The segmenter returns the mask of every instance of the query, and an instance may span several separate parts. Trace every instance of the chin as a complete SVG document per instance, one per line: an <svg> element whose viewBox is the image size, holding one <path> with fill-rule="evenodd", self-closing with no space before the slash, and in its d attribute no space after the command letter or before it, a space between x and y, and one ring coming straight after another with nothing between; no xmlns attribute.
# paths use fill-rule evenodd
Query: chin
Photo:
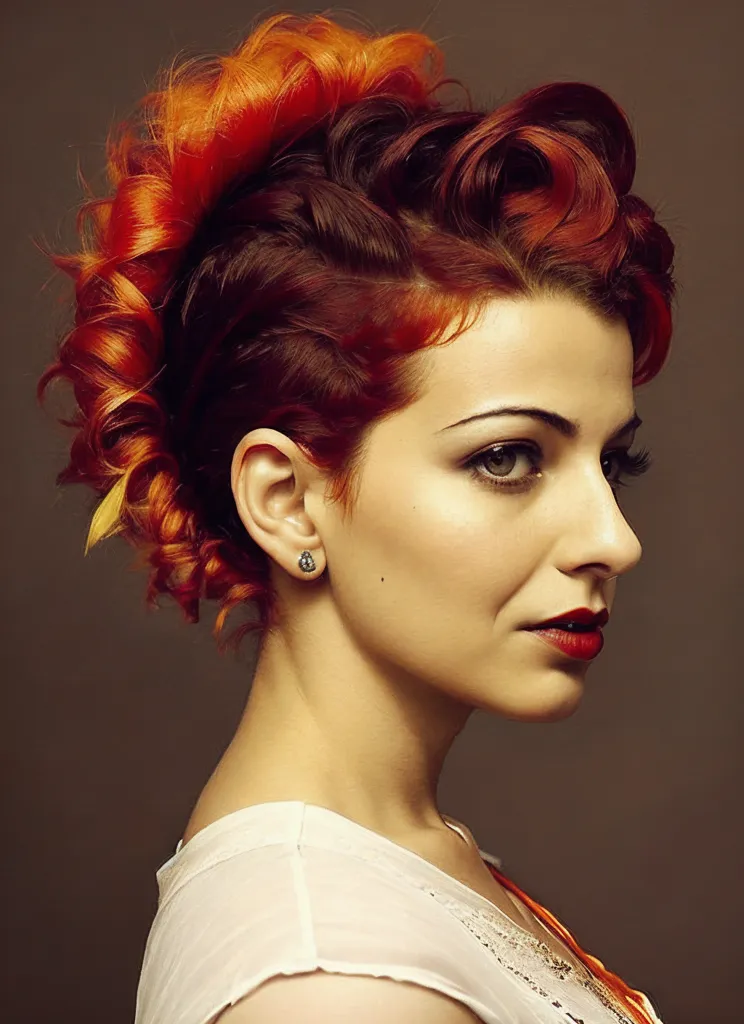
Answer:
<svg viewBox="0 0 744 1024"><path fill-rule="evenodd" d="M580 698L565 702L549 709L545 709L543 713L539 713L533 717L523 720L538 722L550 722L559 721L567 718L574 714L578 708L580 703Z"/></svg>
<svg viewBox="0 0 744 1024"><path fill-rule="evenodd" d="M526 701L520 706L516 704L507 709L490 707L491 711L500 714L508 719L522 722L547 723L563 720L574 714L580 705L583 694L583 688L577 685L565 689L562 694L542 695L542 699L533 701L530 705Z"/></svg>

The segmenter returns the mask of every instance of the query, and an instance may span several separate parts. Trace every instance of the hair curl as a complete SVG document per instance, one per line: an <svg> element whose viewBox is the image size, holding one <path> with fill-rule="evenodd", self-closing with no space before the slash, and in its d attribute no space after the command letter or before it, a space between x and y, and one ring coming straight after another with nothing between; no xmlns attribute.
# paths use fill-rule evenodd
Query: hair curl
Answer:
<svg viewBox="0 0 744 1024"><path fill-rule="evenodd" d="M341 27L327 18L284 14L268 18L231 55L174 62L159 85L107 139L109 198L87 197L77 217L82 246L76 254L47 255L75 281L76 317L36 390L39 401L53 377L67 378L77 401L69 460L56 482L88 484L103 500L94 515L85 551L103 537L120 531L151 568L146 601L152 608L159 593L170 593L191 623L199 620L199 599L218 599L217 640L232 607L255 601L260 616L237 631L235 641L276 621L268 557L244 530L232 497L229 472L236 444L249 428L270 426L287 434L329 475L332 496L347 513L353 506L366 428L382 415L410 403L418 386L408 354L458 337L493 295L569 294L604 316L627 321L635 354L634 385L650 380L661 369L670 344L673 244L647 204L632 193L636 147L624 112L599 88L575 82L542 85L490 112L449 108L436 95L444 83L442 54L427 36L404 32L376 37ZM576 954L615 992L634 1020L648 1024L653 1018L646 999L585 952L565 930L561 933ZM498 873L552 929L562 928L546 910Z"/></svg>
<svg viewBox="0 0 744 1024"><path fill-rule="evenodd" d="M647 204L629 191L635 173L635 146L625 113L599 88L575 82L542 85L490 112L449 108L436 95L444 83L442 53L426 35L406 31L377 37L341 27L325 17L280 14L263 21L229 56L175 61L159 84L107 138L107 168L113 195L83 201L78 216L81 250L49 258L75 281L76 317L37 388L39 401L55 376L70 381L77 403L70 459L56 482L88 484L103 500L94 515L85 552L102 537L121 531L151 569L146 598L152 608L159 593L170 593L190 622L198 622L200 598L220 601L214 637L220 640L227 615L237 605L255 602L259 617L237 631L234 642L277 621L268 557L242 527L230 489L230 467L235 446L247 430L261 425L283 431L330 477L331 498L352 509L367 427L383 414L404 407L417 393L410 352L457 338L493 295L569 294L606 317L626 319L635 352L634 384L650 380L665 361L671 334L673 244Z"/></svg>

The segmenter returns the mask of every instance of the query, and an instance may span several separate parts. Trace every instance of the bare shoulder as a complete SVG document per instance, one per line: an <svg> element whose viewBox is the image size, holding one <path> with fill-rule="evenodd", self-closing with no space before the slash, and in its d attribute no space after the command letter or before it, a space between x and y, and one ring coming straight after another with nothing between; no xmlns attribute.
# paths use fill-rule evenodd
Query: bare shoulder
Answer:
<svg viewBox="0 0 744 1024"><path fill-rule="evenodd" d="M482 1024L482 1020L463 1004L441 993L418 984L368 976L336 974L320 971L292 976L282 975L268 980L233 1006L229 1007L215 1019L215 1024L281 1024L301 1020L305 1024L377 1024L407 1024L416 1020L425 1020L429 1024Z"/></svg>

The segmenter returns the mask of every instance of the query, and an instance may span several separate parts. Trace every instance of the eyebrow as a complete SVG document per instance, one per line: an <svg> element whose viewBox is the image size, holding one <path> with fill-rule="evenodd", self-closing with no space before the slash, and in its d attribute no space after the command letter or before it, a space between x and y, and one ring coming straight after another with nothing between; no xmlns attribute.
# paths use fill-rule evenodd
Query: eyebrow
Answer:
<svg viewBox="0 0 744 1024"><path fill-rule="evenodd" d="M526 416L543 422L550 426L567 438L573 439L577 437L580 431L579 424L555 412L535 407L509 406L495 409L472 415L440 429L438 433L478 420L489 417L504 416ZM642 420L635 411L631 418L612 434L610 439L614 440L621 437L642 425Z"/></svg>

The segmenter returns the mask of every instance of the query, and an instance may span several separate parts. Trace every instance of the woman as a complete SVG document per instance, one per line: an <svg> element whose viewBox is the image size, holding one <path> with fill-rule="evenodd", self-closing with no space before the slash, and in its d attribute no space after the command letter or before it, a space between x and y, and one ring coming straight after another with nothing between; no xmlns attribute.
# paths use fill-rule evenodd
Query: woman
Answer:
<svg viewBox="0 0 744 1024"><path fill-rule="evenodd" d="M636 151L625 115L601 90L575 82L542 86L488 114L442 99L443 67L438 48L420 33L370 37L323 18L280 15L263 22L228 58L183 63L141 104L143 132L133 117L109 142L112 197L85 203L81 252L52 258L76 280L77 315L38 391L59 375L72 382L79 407L70 461L59 482L87 482L104 498L90 525L89 545L120 531L152 569L147 600L168 592L195 622L201 597L220 601L216 638L233 606L253 602L259 614L235 635L259 632L259 654L249 700L234 737L201 794L175 853L157 872L160 896L139 983L136 1024L250 1024L275 1020L519 1024L659 1022L650 1002L583 949L559 922L503 873L465 826L439 812L435 792L446 754L475 707L521 721L558 721L575 711L614 600L616 579L636 565L642 551L618 504L618 488L648 467L648 452L629 452L638 424L632 390L658 373L671 336L672 244L646 204L631 193Z"/></svg>

